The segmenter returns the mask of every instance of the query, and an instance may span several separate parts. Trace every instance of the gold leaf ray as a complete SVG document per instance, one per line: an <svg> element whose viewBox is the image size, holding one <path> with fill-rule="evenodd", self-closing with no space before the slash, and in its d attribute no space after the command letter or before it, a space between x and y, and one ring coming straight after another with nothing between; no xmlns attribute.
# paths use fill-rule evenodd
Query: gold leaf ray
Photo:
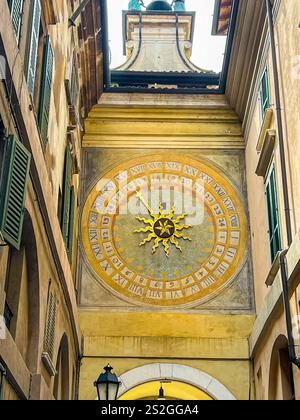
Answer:
<svg viewBox="0 0 300 420"><path fill-rule="evenodd" d="M140 246L142 246L146 244L147 243L151 242L152 239L156 238L156 235L153 233L151 234L140 243Z"/></svg>

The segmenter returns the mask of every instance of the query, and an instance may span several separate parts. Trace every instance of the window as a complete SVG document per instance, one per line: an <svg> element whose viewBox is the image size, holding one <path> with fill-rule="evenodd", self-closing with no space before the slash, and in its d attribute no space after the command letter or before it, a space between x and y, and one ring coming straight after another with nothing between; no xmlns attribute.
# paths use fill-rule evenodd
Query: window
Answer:
<svg viewBox="0 0 300 420"><path fill-rule="evenodd" d="M12 19L13 26L16 34L17 42L19 45L21 33L22 19L24 4L24 0L8 0L8 4Z"/></svg>
<svg viewBox="0 0 300 420"><path fill-rule="evenodd" d="M266 183L266 193L268 214L269 228L269 233L271 256L273 262L277 254L281 249L281 238L279 218L278 200L277 189L276 174L275 167L274 164L271 168L269 176Z"/></svg>
<svg viewBox="0 0 300 420"><path fill-rule="evenodd" d="M69 107L69 114L70 124L75 127L77 124L79 119L77 109L78 100L79 86L77 75L78 73L75 56L74 57L71 64L71 61L67 67L65 83L67 99Z"/></svg>
<svg viewBox="0 0 300 420"><path fill-rule="evenodd" d="M265 113L268 108L270 108L270 101L269 84L268 71L269 70L265 69L262 79L261 78L260 93L261 111L262 119L264 119Z"/></svg>
<svg viewBox="0 0 300 420"><path fill-rule="evenodd" d="M66 246L70 263L72 262L73 245L74 229L74 215L76 202L75 201L75 193L74 188L72 185L72 159L70 147L68 146L66 150L65 163L64 176L63 199L63 204L61 222L62 233Z"/></svg>
<svg viewBox="0 0 300 420"><path fill-rule="evenodd" d="M77 73L78 73L75 60L74 58L72 69L71 89L71 105L75 107L75 109L78 101L78 88Z"/></svg>
<svg viewBox="0 0 300 420"><path fill-rule="evenodd" d="M27 80L29 92L33 97L34 94L35 82L36 78L38 53L39 37L41 21L41 5L40 0L30 0L30 27L28 36L27 67Z"/></svg>
<svg viewBox="0 0 300 420"><path fill-rule="evenodd" d="M47 353L49 356L51 361L53 361L54 354L55 336L55 331L57 312L57 307L56 298L55 294L53 290L51 290L51 285L49 285L48 297L47 308L47 312L45 329L44 342L44 353Z"/></svg>
<svg viewBox="0 0 300 420"><path fill-rule="evenodd" d="M6 142L0 187L0 229L1 235L5 241L17 249L20 249L21 240L24 218L24 208L27 183L29 174L31 155L27 150L14 136L10 136Z"/></svg>
<svg viewBox="0 0 300 420"><path fill-rule="evenodd" d="M43 62L41 83L41 87L39 109L38 121L42 139L44 148L48 141L48 137L49 119L51 98L52 86L53 71L54 61L54 54L49 35L46 38L44 49Z"/></svg>

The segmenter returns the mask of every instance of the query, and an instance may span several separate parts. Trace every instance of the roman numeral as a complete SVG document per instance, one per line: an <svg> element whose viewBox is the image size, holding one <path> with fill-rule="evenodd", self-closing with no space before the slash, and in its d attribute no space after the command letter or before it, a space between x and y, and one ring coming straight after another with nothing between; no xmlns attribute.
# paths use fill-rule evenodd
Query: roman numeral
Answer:
<svg viewBox="0 0 300 420"><path fill-rule="evenodd" d="M232 229L233 228L238 228L239 226L239 221L238 216L234 215L236 216L232 216L230 219Z"/></svg>
<svg viewBox="0 0 300 420"><path fill-rule="evenodd" d="M107 274L111 274L113 271L112 267L108 264L110 263L107 263L107 261L102 262L104 263L100 263L101 267Z"/></svg>
<svg viewBox="0 0 300 420"><path fill-rule="evenodd" d="M219 196L222 197L226 196L226 192L224 190L219 184L215 184L214 189Z"/></svg>
<svg viewBox="0 0 300 420"><path fill-rule="evenodd" d="M134 284L133 284L127 289L131 292L142 297L144 294L144 289L138 285Z"/></svg>
<svg viewBox="0 0 300 420"><path fill-rule="evenodd" d="M215 283L215 279L213 277L209 277L202 282L201 283L202 288L205 289L206 289Z"/></svg>
<svg viewBox="0 0 300 420"><path fill-rule="evenodd" d="M161 291L157 291L149 290L147 293L147 298L152 299L161 299L159 300L163 299L163 293Z"/></svg>
<svg viewBox="0 0 300 420"><path fill-rule="evenodd" d="M233 203L230 198L225 198L227 199L223 200L223 202L225 206L228 211L229 212L233 212L235 211L235 207L234 207Z"/></svg>
<svg viewBox="0 0 300 420"><path fill-rule="evenodd" d="M166 299L173 300L177 299L181 299L183 296L182 292L180 291L170 291L172 292L167 292L166 295Z"/></svg>
<svg viewBox="0 0 300 420"><path fill-rule="evenodd" d="M91 242L94 242L98 240L98 234L97 230L93 229L92 228L89 232L89 237Z"/></svg>
<svg viewBox="0 0 300 420"><path fill-rule="evenodd" d="M96 213L90 213L89 223L92 224L97 224L98 220L98 214Z"/></svg>
<svg viewBox="0 0 300 420"><path fill-rule="evenodd" d="M200 291L199 287L196 285L195 285L191 287L185 291L186 296L192 296Z"/></svg>
<svg viewBox="0 0 300 420"><path fill-rule="evenodd" d="M114 277L113 278L114 281L122 287L125 288L128 282L127 280L122 277L122 276L118 274Z"/></svg>
<svg viewBox="0 0 300 420"><path fill-rule="evenodd" d="M214 274L218 277L220 277L224 275L227 270L228 270L229 266L228 264L223 262L217 269Z"/></svg>
<svg viewBox="0 0 300 420"><path fill-rule="evenodd" d="M146 169L145 165L140 165L138 166L137 166L133 168L131 168L131 170L132 174L137 175L141 173L144 173Z"/></svg>
<svg viewBox="0 0 300 420"><path fill-rule="evenodd" d="M104 258L103 255L102 251L99 245L95 245L92 247L94 255L98 261L99 260L100 260Z"/></svg>

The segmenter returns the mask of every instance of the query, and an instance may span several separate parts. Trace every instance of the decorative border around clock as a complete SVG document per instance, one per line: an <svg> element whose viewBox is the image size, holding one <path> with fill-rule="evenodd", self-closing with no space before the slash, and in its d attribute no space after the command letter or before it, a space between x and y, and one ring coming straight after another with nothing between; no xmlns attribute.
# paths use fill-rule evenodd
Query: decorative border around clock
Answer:
<svg viewBox="0 0 300 420"><path fill-rule="evenodd" d="M84 257L93 276L106 289L111 293L120 299L136 306L147 307L154 307L160 309L179 309L190 308L204 304L209 302L222 293L226 289L230 287L245 265L246 259L246 248L248 240L247 222L243 204L238 192L231 182L227 179L222 170L214 168L214 164L210 162L195 159L185 156L181 156L172 153L171 155L159 154L152 154L144 156L140 156L122 163L116 166L103 175L95 185L91 187L85 204L82 212L80 233L84 252ZM189 302L177 303L163 305L146 302L134 298L124 294L124 289L117 290L109 284L113 279L103 280L94 268L91 262L92 255L87 255L86 251L91 244L83 231L83 220L90 211L91 205L94 201L97 194L92 194L95 187L105 179L113 178L120 171L128 170L134 166L153 161L177 161L183 165L199 166L204 166L209 173L213 172L213 177L221 186L223 185L227 192L232 193L234 197L234 202L237 208L237 212L239 215L242 247L239 253L241 255L235 271L228 279L225 283L218 288L207 295L199 299L191 300ZM221 174L216 171L220 170Z"/></svg>

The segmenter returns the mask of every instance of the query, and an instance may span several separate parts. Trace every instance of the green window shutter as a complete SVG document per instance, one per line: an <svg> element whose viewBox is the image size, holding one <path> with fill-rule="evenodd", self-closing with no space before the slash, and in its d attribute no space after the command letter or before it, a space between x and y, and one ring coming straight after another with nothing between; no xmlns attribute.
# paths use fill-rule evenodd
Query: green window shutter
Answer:
<svg viewBox="0 0 300 420"><path fill-rule="evenodd" d="M8 3L12 19L13 26L16 34L18 44L19 44L21 32L22 21L22 17L24 4L24 0L8 0Z"/></svg>
<svg viewBox="0 0 300 420"><path fill-rule="evenodd" d="M72 71L71 90L71 104L75 107L76 107L78 99L78 87L77 74L77 70L75 62L75 59L74 61Z"/></svg>
<svg viewBox="0 0 300 420"><path fill-rule="evenodd" d="M54 353L55 339L55 332L57 313L57 309L56 296L53 291L49 290L48 295L48 299L47 310L45 330L44 341L44 352L49 354L51 360L53 360Z"/></svg>
<svg viewBox="0 0 300 420"><path fill-rule="evenodd" d="M45 146L48 141L48 135L49 119L51 98L52 84L53 73L54 59L54 54L49 35L48 37L47 35L44 49L43 66L42 72L41 91L40 101L39 108L39 114L38 119L40 131L44 146Z"/></svg>
<svg viewBox="0 0 300 420"><path fill-rule="evenodd" d="M275 167L273 167L270 173L268 181L266 185L267 206L268 210L269 232L270 246L272 262L274 260L277 254L281 249L281 236L279 218L278 198L277 193L277 189L276 174Z"/></svg>
<svg viewBox="0 0 300 420"><path fill-rule="evenodd" d="M35 82L36 76L37 62L38 48L39 36L41 17L41 5L40 0L31 0L30 7L31 5L31 26L29 36L28 50L27 73L27 80L29 92L32 96L34 93Z"/></svg>
<svg viewBox="0 0 300 420"><path fill-rule="evenodd" d="M72 187L70 191L70 204L69 223L68 243L67 247L70 264L72 264L72 255L74 239L74 226L75 206L75 194L74 187Z"/></svg>
<svg viewBox="0 0 300 420"><path fill-rule="evenodd" d="M12 136L10 136L6 144L4 158L0 190L0 230L3 237L8 243L18 249L20 249L24 216L24 210L27 182L29 175L31 156L25 147L17 140Z"/></svg>
<svg viewBox="0 0 300 420"><path fill-rule="evenodd" d="M65 161L64 180L63 195L63 199L62 222L62 232L65 243L68 248L69 223L69 219L71 202L71 167L72 161L70 148L67 146Z"/></svg>
<svg viewBox="0 0 300 420"><path fill-rule="evenodd" d="M266 110L270 107L270 99L269 84L268 71L269 70L265 69L261 82L260 92L261 100L261 110L262 118L264 118Z"/></svg>

